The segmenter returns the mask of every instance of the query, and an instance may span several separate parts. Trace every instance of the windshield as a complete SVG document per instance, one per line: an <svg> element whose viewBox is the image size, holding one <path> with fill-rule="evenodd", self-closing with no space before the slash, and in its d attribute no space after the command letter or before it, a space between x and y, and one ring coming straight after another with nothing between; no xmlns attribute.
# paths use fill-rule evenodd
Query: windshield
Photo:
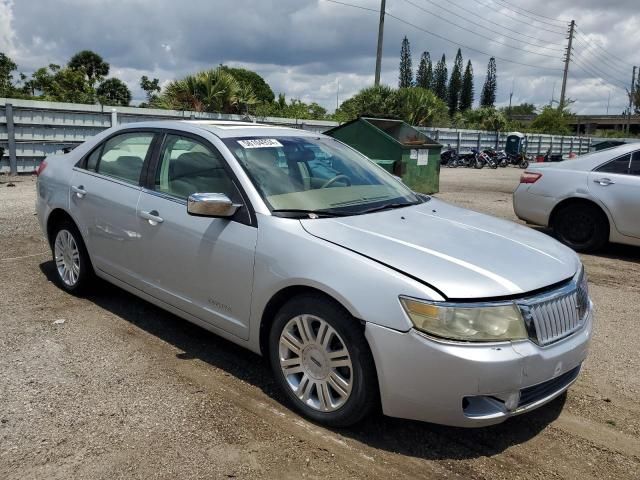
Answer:
<svg viewBox="0 0 640 480"><path fill-rule="evenodd" d="M408 188L384 170L362 155L334 139L313 137L248 137L223 139L226 145L246 171L258 191L274 214L307 214L312 213L349 215L387 208L393 208L420 203L421 199Z"/></svg>

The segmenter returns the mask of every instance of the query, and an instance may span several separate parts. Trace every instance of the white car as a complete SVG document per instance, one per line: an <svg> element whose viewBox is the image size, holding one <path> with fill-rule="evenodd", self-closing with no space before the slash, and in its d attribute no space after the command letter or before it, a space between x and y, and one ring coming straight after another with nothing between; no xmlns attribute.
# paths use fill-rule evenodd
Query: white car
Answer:
<svg viewBox="0 0 640 480"><path fill-rule="evenodd" d="M629 144L588 154L577 159L554 163L532 164L523 174L513 196L514 209L517 216L529 223L553 228L559 240L578 251L594 251L611 242L640 246L640 144Z"/></svg>

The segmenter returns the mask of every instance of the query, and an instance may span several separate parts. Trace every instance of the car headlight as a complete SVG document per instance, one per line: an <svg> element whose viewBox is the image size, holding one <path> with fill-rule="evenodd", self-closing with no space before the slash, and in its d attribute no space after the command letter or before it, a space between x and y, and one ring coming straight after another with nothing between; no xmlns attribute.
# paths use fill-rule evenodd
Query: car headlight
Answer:
<svg viewBox="0 0 640 480"><path fill-rule="evenodd" d="M504 341L526 339L528 335L523 318L519 309L514 303L509 303L493 305L481 304L439 304L435 302L431 303L405 297L399 297L403 307L416 329L435 336L453 340L486 342L493 341Z"/></svg>

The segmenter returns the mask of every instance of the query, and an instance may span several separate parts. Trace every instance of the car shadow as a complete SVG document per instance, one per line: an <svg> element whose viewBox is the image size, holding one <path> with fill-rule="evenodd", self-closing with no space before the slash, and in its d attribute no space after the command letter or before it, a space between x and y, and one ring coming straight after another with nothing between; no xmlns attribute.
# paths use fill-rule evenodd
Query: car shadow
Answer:
<svg viewBox="0 0 640 480"><path fill-rule="evenodd" d="M500 425L477 429L464 429L386 417L379 412L375 413L356 426L343 429L332 429L336 433L381 450L431 460L447 460L473 458L495 455L514 445L521 444L536 436L560 415L567 396L563 395L532 413L512 418ZM172 345L181 351L176 357L183 360L198 359L260 389L267 395L288 408L287 401L273 380L270 369L263 358L247 350L155 306L105 281L97 280L94 288L86 295L86 299L137 327ZM55 282L55 267L52 260L40 264L40 269L49 280Z"/></svg>

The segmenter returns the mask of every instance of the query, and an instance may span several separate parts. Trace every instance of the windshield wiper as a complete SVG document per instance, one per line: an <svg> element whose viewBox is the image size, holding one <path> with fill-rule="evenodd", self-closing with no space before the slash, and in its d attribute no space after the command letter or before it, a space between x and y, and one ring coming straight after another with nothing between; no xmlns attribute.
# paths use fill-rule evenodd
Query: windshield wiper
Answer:
<svg viewBox="0 0 640 480"><path fill-rule="evenodd" d="M389 203L357 212L358 215L366 214L380 211L401 208L416 205L422 202L411 202L409 203Z"/></svg>
<svg viewBox="0 0 640 480"><path fill-rule="evenodd" d="M330 209L313 210L307 209L274 209L271 213L277 213L286 214L283 216L288 216L289 214L292 216L301 215L305 216L309 218L330 217L350 216L355 214L352 212L348 212L338 211Z"/></svg>

